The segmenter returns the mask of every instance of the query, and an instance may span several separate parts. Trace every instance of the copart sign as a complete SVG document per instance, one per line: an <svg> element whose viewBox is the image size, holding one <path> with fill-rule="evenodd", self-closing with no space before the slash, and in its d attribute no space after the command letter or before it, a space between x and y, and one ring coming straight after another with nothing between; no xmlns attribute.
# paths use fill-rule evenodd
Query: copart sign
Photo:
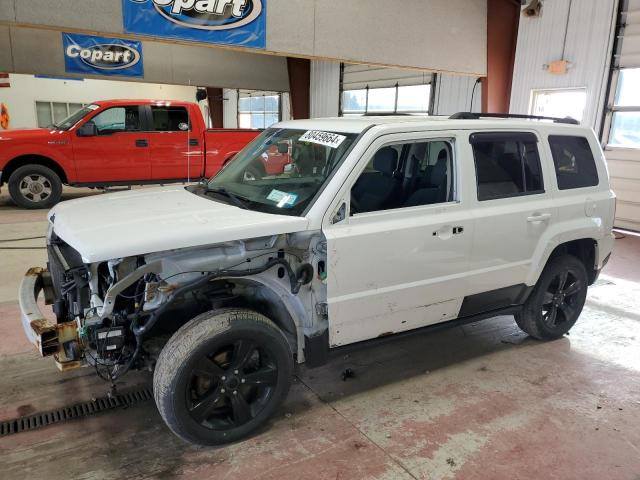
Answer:
<svg viewBox="0 0 640 480"><path fill-rule="evenodd" d="M223 44L254 48L266 48L266 0L123 0L124 27L126 32L161 37L168 37L199 42Z"/></svg>
<svg viewBox="0 0 640 480"><path fill-rule="evenodd" d="M111 38L99 37L76 34L63 33L63 42L66 72L112 76L114 75L136 77L144 76L142 46L140 42Z"/></svg>

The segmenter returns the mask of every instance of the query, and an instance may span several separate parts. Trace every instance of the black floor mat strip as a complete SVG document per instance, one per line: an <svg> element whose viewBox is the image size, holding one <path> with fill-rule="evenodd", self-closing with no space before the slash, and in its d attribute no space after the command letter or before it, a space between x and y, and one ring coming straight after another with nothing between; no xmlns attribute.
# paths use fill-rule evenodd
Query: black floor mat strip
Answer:
<svg viewBox="0 0 640 480"><path fill-rule="evenodd" d="M103 412L120 408L126 408L133 405L149 401L153 399L153 394L151 388L145 388L138 390L125 392L111 396L108 396L42 413L38 413L9 420L0 423L0 437L37 429L50 425L64 422L97 414Z"/></svg>

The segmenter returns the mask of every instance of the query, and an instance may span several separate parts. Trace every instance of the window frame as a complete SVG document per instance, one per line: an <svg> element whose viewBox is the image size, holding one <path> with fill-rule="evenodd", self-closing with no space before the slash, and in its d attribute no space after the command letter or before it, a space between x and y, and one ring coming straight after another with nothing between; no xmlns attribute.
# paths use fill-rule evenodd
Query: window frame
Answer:
<svg viewBox="0 0 640 480"><path fill-rule="evenodd" d="M238 89L236 91L237 100L236 105L236 119L238 128L246 128L248 127L240 127L240 118L241 114L258 115L262 115L264 119L268 115L277 115L278 120L272 124L264 126L262 129L266 129L279 122L282 121L283 103L283 96L282 92L239 89ZM246 98L269 97L272 96L277 96L278 100L278 110L241 110L240 105L240 98ZM241 96L241 94L248 92L248 96ZM252 125L248 128L254 128Z"/></svg>
<svg viewBox="0 0 640 480"><path fill-rule="evenodd" d="M122 105L113 105L97 111L87 118L80 126L87 124L89 122L93 122L96 117L111 109L118 108L138 108L138 112L140 121L140 130L127 130L117 131L107 134L102 134L98 133L95 137L108 137L115 134L132 134L149 133L148 126L149 119L147 115L151 114L149 109L148 114L143 105L129 104L124 104Z"/></svg>
<svg viewBox="0 0 640 480"><path fill-rule="evenodd" d="M559 88L547 88L531 89L530 102L529 107L529 111L530 115L541 115L535 111L535 99L538 94L551 93L583 92L585 95L585 100L582 113L581 119L575 118L578 122L582 124L587 107L588 93L587 87L561 87ZM553 117L553 115L542 114L542 116L549 116Z"/></svg>
<svg viewBox="0 0 640 480"><path fill-rule="evenodd" d="M621 84L622 71L627 70L640 70L640 67L623 67L615 66L611 75L610 90L608 93L608 100L605 113L605 120L603 123L602 142L606 150L627 150L636 151L640 150L640 146L635 147L630 145L611 144L610 142L614 126L614 118L617 113L636 113L640 115L640 105L627 105L623 106L617 104L619 91Z"/></svg>
<svg viewBox="0 0 640 480"><path fill-rule="evenodd" d="M547 137L547 141L552 162L554 175L555 175L556 187L559 192L571 191L580 189L599 188L601 181L600 174L595 156L593 154L592 146L588 137L583 135L559 134L549 134ZM590 152L596 179L596 183L592 185L587 185L575 187L568 187L562 188L560 185L556 161L553 154L553 148L551 145L551 137L559 138L558 137L578 138L586 140L589 151Z"/></svg>
<svg viewBox="0 0 640 480"><path fill-rule="evenodd" d="M74 102L57 101L49 100L34 100L34 108L36 123L37 128L46 128L49 126L54 124L55 122L53 110L53 104L65 104L67 112L66 118L77 110L70 111L70 105L79 105L83 108L92 103ZM38 112L38 106L39 102L41 104L48 104L49 110L50 121L49 125L40 127L39 123Z"/></svg>
<svg viewBox="0 0 640 480"><path fill-rule="evenodd" d="M369 114L372 115L406 114L421 115L432 115L433 109L433 82L409 85L401 85L398 83L392 86L382 87L371 87L368 85L364 88L344 90L341 85L339 96L339 116L360 116ZM414 87L417 86L427 86L429 93L426 110L416 110L398 109L399 89L403 87ZM369 95L370 91L374 90L391 89L395 89L394 107L393 110L369 110ZM366 92L365 97L365 110L361 111L349 110L344 110L344 94L347 92L364 91Z"/></svg>
<svg viewBox="0 0 640 480"><path fill-rule="evenodd" d="M360 159L345 183L347 187L340 196L348 196L348 207L345 214L345 220L357 220L371 218L386 214L396 214L400 212L421 212L425 209L441 208L452 205L457 205L461 203L460 173L459 156L455 136L441 135L425 138L416 138L412 134L411 138L404 139L386 140L380 143L375 141L371 143L370 147ZM411 206L401 206L394 208L351 214L351 193L355 185L366 168L370 164L377 152L384 148L393 146L402 145L402 154L404 154L405 148L409 145L433 142L442 142L448 144L452 166L451 171L453 178L451 183L452 187L452 199L444 202Z"/></svg>
<svg viewBox="0 0 640 480"><path fill-rule="evenodd" d="M543 163L540 146L541 140L538 134L532 131L505 131L484 130L472 132L469 136L469 141L474 162L474 170L476 190L476 202L485 202L523 197L533 195L544 195L546 191L544 171ZM473 141L474 135L481 135L485 136L494 135L498 138L494 141L508 141L510 136L514 141L519 139L522 143L526 137L534 139L536 148L542 189L529 191L526 190L526 179L523 168L523 180L524 191L506 195L502 195L497 197L480 199L480 186L478 172L476 154L474 147L474 143L483 143ZM505 140L496 140L502 137ZM520 162L524 162L523 157Z"/></svg>
<svg viewBox="0 0 640 480"><path fill-rule="evenodd" d="M144 115L145 117L143 122L144 128L142 131L146 133L161 133L159 134L168 133L187 133L193 131L193 123L191 120L191 115L190 109L183 105L147 105L144 109ZM155 125L153 117L153 108L182 108L186 110L189 129L184 131L180 130L155 130Z"/></svg>

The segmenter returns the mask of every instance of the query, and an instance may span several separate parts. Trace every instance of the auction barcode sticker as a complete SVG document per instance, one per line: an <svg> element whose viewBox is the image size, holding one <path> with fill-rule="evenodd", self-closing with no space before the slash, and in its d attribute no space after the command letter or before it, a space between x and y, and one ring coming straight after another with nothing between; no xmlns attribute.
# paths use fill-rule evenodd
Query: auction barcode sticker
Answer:
<svg viewBox="0 0 640 480"><path fill-rule="evenodd" d="M317 131L308 131L298 139L300 141L309 142L318 144L330 147L335 148L339 147L346 138L346 136L341 135L329 132Z"/></svg>

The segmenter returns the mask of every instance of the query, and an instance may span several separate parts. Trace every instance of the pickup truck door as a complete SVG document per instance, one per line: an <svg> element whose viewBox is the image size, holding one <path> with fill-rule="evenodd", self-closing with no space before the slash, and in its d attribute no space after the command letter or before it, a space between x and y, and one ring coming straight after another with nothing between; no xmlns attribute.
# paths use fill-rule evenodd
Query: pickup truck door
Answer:
<svg viewBox="0 0 640 480"><path fill-rule="evenodd" d="M185 106L169 105L152 105L146 108L150 126L149 138L151 165L151 173L154 180L198 179L203 175L204 165L204 147L203 142L204 136L201 124L203 120L189 118L189 111Z"/></svg>
<svg viewBox="0 0 640 480"><path fill-rule="evenodd" d="M349 177L326 216L323 229L327 242L327 288L330 346L338 346L437 323L456 318L466 293L466 276L473 235L473 220L464 196L463 181L468 165L458 161L455 132L431 132L383 136L374 141ZM380 194L387 196L392 199L387 210L380 204ZM354 213L357 208L366 212Z"/></svg>
<svg viewBox="0 0 640 480"><path fill-rule="evenodd" d="M142 125L143 113L142 108L137 105L110 107L100 111L82 123L80 127L90 122L94 122L96 135L90 136L77 136L78 129L75 130L76 134L72 136L72 142L78 183L95 183L100 184L121 182L125 183L132 180L149 180L151 174L148 143L148 136L143 130Z"/></svg>

